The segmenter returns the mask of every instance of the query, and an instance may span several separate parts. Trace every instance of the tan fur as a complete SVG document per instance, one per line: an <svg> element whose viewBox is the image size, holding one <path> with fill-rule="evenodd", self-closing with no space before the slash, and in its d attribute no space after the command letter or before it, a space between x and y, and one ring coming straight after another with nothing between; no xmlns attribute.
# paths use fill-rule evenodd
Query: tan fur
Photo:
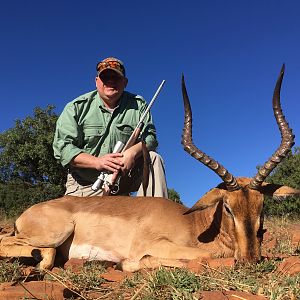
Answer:
<svg viewBox="0 0 300 300"><path fill-rule="evenodd" d="M183 266L187 261L200 257L223 256L232 256L240 260L255 260L260 258L260 250L262 223L261 215L263 200L263 195L259 191L247 189L250 179L241 178L237 181L243 188L237 191L229 192L220 185L207 193L189 210L185 207L170 200L162 198L110 196L106 197L75 197L67 196L34 205L28 209L17 219L15 236L3 238L0 245L0 256L34 256L37 250L42 260L40 264L40 268L49 268L53 266L56 248L66 259L74 257L91 259L110 260L120 264L124 270L134 271L146 266L156 267L160 265ZM289 194L300 192L287 187L277 187L276 193L284 192Z"/></svg>

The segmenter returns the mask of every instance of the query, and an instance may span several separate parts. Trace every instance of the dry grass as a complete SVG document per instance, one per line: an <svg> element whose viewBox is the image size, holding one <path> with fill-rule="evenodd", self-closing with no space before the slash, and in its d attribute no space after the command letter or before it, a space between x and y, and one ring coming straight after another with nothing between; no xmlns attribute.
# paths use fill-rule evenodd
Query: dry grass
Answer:
<svg viewBox="0 0 300 300"><path fill-rule="evenodd" d="M13 218L8 218L1 210L0 208L0 228L6 226L13 226L15 219Z"/></svg>
<svg viewBox="0 0 300 300"><path fill-rule="evenodd" d="M59 282L74 292L74 299L138 299L142 300L159 299L199 299L201 291L208 291L227 290L242 291L259 295L263 295L272 300L277 300L300 299L300 274L293 276L284 276L280 275L275 271L279 262L275 260L270 260L254 265L235 266L234 268L225 268L220 270L208 268L200 274L195 274L185 269L171 268L159 268L158 270L145 272L137 272L131 277L126 279L121 282L107 282L99 275L107 272L100 264L96 263L89 266L85 266L80 273L74 273L69 270L62 270L58 273L47 272L46 279ZM22 280L17 272L17 276L8 278L8 275L1 277L3 281L12 280ZM5 267L8 273L16 269L8 264Z"/></svg>

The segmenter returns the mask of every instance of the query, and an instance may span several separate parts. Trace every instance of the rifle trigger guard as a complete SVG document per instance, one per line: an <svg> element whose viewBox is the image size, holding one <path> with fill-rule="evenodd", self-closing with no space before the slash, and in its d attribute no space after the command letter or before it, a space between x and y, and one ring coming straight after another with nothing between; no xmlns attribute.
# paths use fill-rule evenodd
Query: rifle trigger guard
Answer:
<svg viewBox="0 0 300 300"><path fill-rule="evenodd" d="M119 191L119 184L113 184L115 185L111 186L111 190L110 193L114 195L116 195Z"/></svg>

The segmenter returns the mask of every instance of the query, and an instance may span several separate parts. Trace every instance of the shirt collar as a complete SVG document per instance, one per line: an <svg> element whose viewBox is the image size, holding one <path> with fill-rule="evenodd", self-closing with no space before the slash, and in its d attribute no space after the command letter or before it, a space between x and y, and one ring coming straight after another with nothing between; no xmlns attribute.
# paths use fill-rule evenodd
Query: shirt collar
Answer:
<svg viewBox="0 0 300 300"><path fill-rule="evenodd" d="M98 90L95 97L99 104L100 109L103 110L107 111L111 113L111 110L107 109L107 107L105 107L104 103L98 92ZM115 109L113 110L115 110L120 107L124 107L122 106L126 105L127 99L126 94L125 90L120 97L119 105L117 105Z"/></svg>

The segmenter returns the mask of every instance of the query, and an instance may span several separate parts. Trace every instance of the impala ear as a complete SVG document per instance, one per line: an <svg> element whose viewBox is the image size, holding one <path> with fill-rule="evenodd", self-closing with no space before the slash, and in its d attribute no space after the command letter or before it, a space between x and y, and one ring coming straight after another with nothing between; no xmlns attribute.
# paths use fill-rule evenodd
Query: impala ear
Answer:
<svg viewBox="0 0 300 300"><path fill-rule="evenodd" d="M288 186L279 185L277 184L273 184L263 183L263 184L260 189L261 192L265 195L267 195L277 199L280 199L295 196L300 196L300 190L292 188Z"/></svg>
<svg viewBox="0 0 300 300"><path fill-rule="evenodd" d="M209 207L214 205L223 199L224 193L226 192L222 189L214 188L208 192L193 205L193 207L186 211L184 214L188 214L195 211L199 210L203 210Z"/></svg>

